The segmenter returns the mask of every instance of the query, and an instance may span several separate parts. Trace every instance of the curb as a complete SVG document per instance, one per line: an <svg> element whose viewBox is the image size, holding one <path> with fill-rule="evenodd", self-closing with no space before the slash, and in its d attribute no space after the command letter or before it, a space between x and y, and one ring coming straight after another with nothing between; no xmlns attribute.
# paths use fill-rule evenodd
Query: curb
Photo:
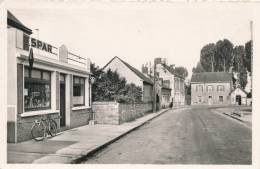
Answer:
<svg viewBox="0 0 260 169"><path fill-rule="evenodd" d="M215 109L215 111L216 111L230 117L239 121L243 123L245 123L245 121L237 117L231 115L225 112Z"/></svg>
<svg viewBox="0 0 260 169"><path fill-rule="evenodd" d="M222 113L232 118L240 121L241 122L245 123L245 121L240 119L241 118L238 118L227 113L224 112Z"/></svg>
<svg viewBox="0 0 260 169"><path fill-rule="evenodd" d="M109 145L123 137L133 131L139 128L150 121L158 117L163 114L169 110L171 109L165 109L165 110L151 118L146 121L145 121L129 130L126 132L120 135L105 143L97 147L85 154L80 156L80 157L73 159L72 158L71 164L77 164L83 161L83 160L87 160L89 157L93 155L100 150L103 149Z"/></svg>

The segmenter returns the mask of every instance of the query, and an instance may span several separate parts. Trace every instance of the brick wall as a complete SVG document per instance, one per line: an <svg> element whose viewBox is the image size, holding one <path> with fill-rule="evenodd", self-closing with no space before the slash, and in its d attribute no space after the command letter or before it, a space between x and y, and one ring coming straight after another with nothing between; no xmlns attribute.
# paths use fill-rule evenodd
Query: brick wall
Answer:
<svg viewBox="0 0 260 169"><path fill-rule="evenodd" d="M71 113L70 121L71 119L71 124L70 128L73 128L85 125L87 125L90 119L90 109L82 109L80 110L72 110Z"/></svg>
<svg viewBox="0 0 260 169"><path fill-rule="evenodd" d="M151 112L152 108L152 103L136 104L125 104L114 102L93 102L92 108L94 113L95 113L95 117L97 121L97 123L102 124L121 124L125 122L134 120L137 118L144 116L146 113Z"/></svg>
<svg viewBox="0 0 260 169"><path fill-rule="evenodd" d="M25 141L28 140L32 139L31 136L31 128L35 120L39 120L43 115L32 116L26 117L22 117L19 115L18 114L17 131L17 142ZM54 114L50 114L51 118L57 118L59 114L60 113L52 113ZM56 122L59 127L59 119L55 119Z"/></svg>

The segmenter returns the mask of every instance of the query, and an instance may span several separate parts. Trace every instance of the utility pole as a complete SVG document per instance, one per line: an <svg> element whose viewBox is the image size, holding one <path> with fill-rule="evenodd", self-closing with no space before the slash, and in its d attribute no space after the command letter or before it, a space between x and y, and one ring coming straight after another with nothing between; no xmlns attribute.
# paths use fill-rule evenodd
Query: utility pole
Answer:
<svg viewBox="0 0 260 169"><path fill-rule="evenodd" d="M153 83L154 81L153 88L153 112L156 112L156 63L154 58L154 74Z"/></svg>
<svg viewBox="0 0 260 169"><path fill-rule="evenodd" d="M253 79L252 81L253 77L253 22L251 19L250 23L250 27L251 37L251 80L250 78L251 82L251 97L252 95L252 85L253 87L252 83Z"/></svg>

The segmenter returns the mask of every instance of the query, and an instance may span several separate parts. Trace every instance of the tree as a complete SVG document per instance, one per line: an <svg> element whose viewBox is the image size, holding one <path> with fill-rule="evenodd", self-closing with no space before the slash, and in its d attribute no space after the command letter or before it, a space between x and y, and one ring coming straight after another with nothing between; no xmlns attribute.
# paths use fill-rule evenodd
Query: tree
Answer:
<svg viewBox="0 0 260 169"><path fill-rule="evenodd" d="M205 70L201 64L202 63L198 62L196 67L193 67L192 72L195 73L205 72Z"/></svg>
<svg viewBox="0 0 260 169"><path fill-rule="evenodd" d="M174 72L185 79L186 79L187 75L188 77L188 72L186 68L181 66L177 67L174 68Z"/></svg>
<svg viewBox="0 0 260 169"><path fill-rule="evenodd" d="M124 78L120 77L118 73L109 69L105 72L97 66L94 65L96 64L91 64L91 72L96 80L92 87L92 97L93 101L112 101L125 102L132 103L141 102L142 96L142 89L134 84L127 84L127 82Z"/></svg>
<svg viewBox="0 0 260 169"><path fill-rule="evenodd" d="M233 62L232 67L233 65L233 71L238 72L239 72L241 67L243 67L243 58L245 57L245 53L244 46L240 46L242 45L238 46L235 46L233 50L232 56Z"/></svg>
<svg viewBox="0 0 260 169"><path fill-rule="evenodd" d="M248 41L245 45L245 54L243 58L244 65L247 69L250 73L251 71L251 61L252 55L251 57L252 51L251 52L252 48L252 40Z"/></svg>
<svg viewBox="0 0 260 169"><path fill-rule="evenodd" d="M200 56L200 62L202 66L205 70L205 71L210 72L214 72L215 68L215 61L216 45L213 43L211 43L206 45L201 49Z"/></svg>
<svg viewBox="0 0 260 169"><path fill-rule="evenodd" d="M232 64L232 57L233 45L229 40L225 39L223 40L219 40L216 44L216 55L215 59L216 63L215 65L217 66L216 69L216 71L223 71L225 72L229 70L229 68Z"/></svg>

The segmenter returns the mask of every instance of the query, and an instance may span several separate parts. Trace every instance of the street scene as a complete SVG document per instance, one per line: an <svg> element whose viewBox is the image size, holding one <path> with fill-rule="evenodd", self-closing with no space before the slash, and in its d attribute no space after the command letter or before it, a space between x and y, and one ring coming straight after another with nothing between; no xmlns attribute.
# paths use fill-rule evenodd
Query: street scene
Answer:
<svg viewBox="0 0 260 169"><path fill-rule="evenodd" d="M83 163L94 164L109 164L107 163L119 164L123 163L128 164L201 164L250 164L251 162L252 134L250 128L243 125L224 116L219 113L213 113L209 107L200 107L186 108L175 110L170 110L159 117L153 120L121 139L112 144Z"/></svg>
<svg viewBox="0 0 260 169"><path fill-rule="evenodd" d="M250 6L245 6L242 15L239 6L230 7L222 6L221 10L213 6L197 8L175 5L168 7L162 5L155 8L149 5L135 6L119 6L115 4L103 8L94 4L84 7L76 5L68 10L63 8L49 9L47 5L62 4L66 2L49 2L33 3L36 9L25 9L21 3L11 2L12 8L6 10L7 30L7 93L7 164L23 163L28 164L80 164L85 165L102 164L189 164L230 165L252 165L252 144L253 90L252 86L253 76L253 39L254 23ZM42 8L36 10L37 6Z"/></svg>

